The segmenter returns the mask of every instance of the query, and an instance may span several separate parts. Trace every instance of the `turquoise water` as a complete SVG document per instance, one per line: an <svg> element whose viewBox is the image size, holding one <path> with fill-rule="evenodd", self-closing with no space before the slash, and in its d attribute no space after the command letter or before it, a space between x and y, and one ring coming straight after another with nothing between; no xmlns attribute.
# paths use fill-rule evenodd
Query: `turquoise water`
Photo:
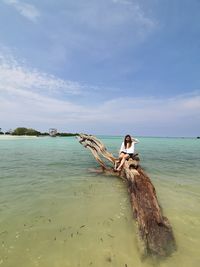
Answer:
<svg viewBox="0 0 200 267"><path fill-rule="evenodd" d="M157 263L154 259L141 260L137 245L136 232L125 184L118 178L100 175L90 171L98 166L90 153L80 145L74 137L50 138L10 138L0 137L0 267L26 267L38 266L45 267L71 267L80 266L84 267L93 266L138 267L142 266L149 267L155 266L168 267L189 266L196 267L200 266L200 257L199 253L200 241L200 141L196 139L182 138L139 138L140 142L135 149L140 152L141 164L149 175L155 186L160 204L173 227L177 245L177 251L170 257ZM105 143L109 151L116 155L122 141L122 137L106 137L100 136L101 140Z"/></svg>

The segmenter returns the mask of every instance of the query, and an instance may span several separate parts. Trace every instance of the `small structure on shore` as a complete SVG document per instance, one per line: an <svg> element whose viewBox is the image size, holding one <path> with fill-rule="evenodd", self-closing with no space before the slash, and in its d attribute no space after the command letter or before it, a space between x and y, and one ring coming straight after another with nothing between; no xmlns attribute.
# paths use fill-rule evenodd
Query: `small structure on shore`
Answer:
<svg viewBox="0 0 200 267"><path fill-rule="evenodd" d="M134 216L138 230L137 236L138 238L138 244L143 257L150 255L162 257L169 256L176 248L175 240L172 228L168 219L163 214L157 198L155 189L150 179L139 164L140 160L137 153L133 157L126 161L121 171L117 172L114 170L117 160L112 154L108 152L102 142L92 135L80 134L78 137L80 144L89 149L101 167L100 172L110 175L118 176L126 182L129 194L130 194L130 200ZM102 157L109 161L114 165L111 167L107 166L102 159Z"/></svg>
<svg viewBox="0 0 200 267"><path fill-rule="evenodd" d="M49 131L49 135L52 137L56 137L57 133L57 129L55 128L50 128Z"/></svg>

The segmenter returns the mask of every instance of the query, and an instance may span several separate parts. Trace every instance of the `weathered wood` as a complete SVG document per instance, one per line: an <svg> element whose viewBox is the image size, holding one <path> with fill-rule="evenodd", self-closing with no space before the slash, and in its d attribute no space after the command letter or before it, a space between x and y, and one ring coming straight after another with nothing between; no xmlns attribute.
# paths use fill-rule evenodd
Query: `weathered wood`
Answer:
<svg viewBox="0 0 200 267"><path fill-rule="evenodd" d="M138 229L138 237L140 250L143 256L151 255L162 256L169 256L176 248L174 235L173 234L172 228L167 218L163 216L162 211L159 205L155 189L150 179L140 166L138 154L134 155L134 157L126 161L121 172L116 172L113 167L107 166L103 161L100 156L104 157L116 167L117 163L117 159L110 153L106 149L102 142L93 136L84 134L79 134L79 142L91 151L95 158L102 168L102 172L118 176L126 181L130 195L131 204Z"/></svg>

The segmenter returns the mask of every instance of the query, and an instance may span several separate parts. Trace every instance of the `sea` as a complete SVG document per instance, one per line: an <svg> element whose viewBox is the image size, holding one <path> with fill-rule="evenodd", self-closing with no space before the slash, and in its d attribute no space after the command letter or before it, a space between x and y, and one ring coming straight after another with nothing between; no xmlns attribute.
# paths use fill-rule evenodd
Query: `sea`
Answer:
<svg viewBox="0 0 200 267"><path fill-rule="evenodd" d="M119 177L109 176L94 171L99 167L89 150L80 145L76 137L22 137L0 136L0 267L144 267L200 267L200 140L195 138L137 137L141 143L136 145L136 150L139 154L142 166L151 179L156 189L158 200L165 216L167 216L172 226L176 241L177 248L170 257L160 259L152 257L142 258L138 248L137 229L133 216L126 184ZM110 152L117 156L123 137L119 136L98 136Z"/></svg>

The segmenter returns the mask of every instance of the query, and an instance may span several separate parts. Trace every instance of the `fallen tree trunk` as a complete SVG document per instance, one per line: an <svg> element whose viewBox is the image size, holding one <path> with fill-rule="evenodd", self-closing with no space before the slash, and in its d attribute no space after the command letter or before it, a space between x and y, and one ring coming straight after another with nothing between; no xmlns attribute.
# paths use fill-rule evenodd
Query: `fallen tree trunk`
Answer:
<svg viewBox="0 0 200 267"><path fill-rule="evenodd" d="M116 172L113 167L108 167L104 162L101 157L105 158L115 166L117 161L112 154L108 152L102 142L92 135L80 134L78 138L80 143L91 151L95 158L102 168L102 172L118 176L125 180L127 182L128 190L130 194L131 205L138 229L139 246L143 256L151 255L162 256L168 256L175 250L176 246L172 228L167 218L163 216L161 209L158 202L155 189L150 179L140 166L138 154L135 155L130 159L126 161L121 172Z"/></svg>

